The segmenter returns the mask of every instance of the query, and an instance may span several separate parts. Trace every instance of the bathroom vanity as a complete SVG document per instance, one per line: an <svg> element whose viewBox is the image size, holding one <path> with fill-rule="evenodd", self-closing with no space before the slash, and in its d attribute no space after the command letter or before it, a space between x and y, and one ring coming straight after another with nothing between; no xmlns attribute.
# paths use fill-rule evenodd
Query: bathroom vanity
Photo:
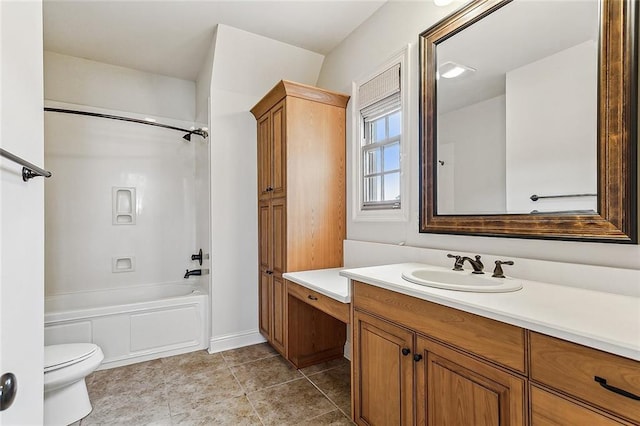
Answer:
<svg viewBox="0 0 640 426"><path fill-rule="evenodd" d="M525 424L638 424L640 420L640 321L623 322L638 317L638 298L522 280L523 290L509 293L469 293L425 287L402 280L402 272L426 266L418 264L398 264L341 271L343 275L351 279L352 327L352 402L354 419L357 424L399 424L403 425L480 424L518 425Z"/></svg>

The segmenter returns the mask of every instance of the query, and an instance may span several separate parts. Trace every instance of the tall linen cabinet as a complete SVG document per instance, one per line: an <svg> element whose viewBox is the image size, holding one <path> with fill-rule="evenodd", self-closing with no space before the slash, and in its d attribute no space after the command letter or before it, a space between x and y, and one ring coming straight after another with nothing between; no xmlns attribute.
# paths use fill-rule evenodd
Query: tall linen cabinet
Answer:
<svg viewBox="0 0 640 426"><path fill-rule="evenodd" d="M342 266L343 256L342 244L346 234L345 155L345 112L348 96L293 82L282 80L250 110L257 120L257 137L259 256L259 330L276 349L286 357L287 339L287 289L282 273Z"/></svg>

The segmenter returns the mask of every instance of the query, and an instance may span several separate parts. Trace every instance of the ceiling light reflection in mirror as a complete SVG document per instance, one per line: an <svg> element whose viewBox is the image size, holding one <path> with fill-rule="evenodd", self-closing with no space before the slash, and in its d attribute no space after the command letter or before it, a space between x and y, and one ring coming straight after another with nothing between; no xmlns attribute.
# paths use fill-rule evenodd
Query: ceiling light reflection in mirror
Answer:
<svg viewBox="0 0 640 426"><path fill-rule="evenodd" d="M515 0L437 45L438 79L436 84L437 100L437 215L574 212L593 213L597 212L597 124L598 0L544 1ZM532 195L540 197L534 202Z"/></svg>

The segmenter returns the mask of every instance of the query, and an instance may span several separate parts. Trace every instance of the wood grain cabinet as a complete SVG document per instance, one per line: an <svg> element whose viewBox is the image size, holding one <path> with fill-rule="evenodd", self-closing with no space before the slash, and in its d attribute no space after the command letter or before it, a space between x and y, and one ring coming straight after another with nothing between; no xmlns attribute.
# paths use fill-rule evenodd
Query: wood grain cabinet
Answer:
<svg viewBox="0 0 640 426"><path fill-rule="evenodd" d="M287 293L282 273L342 266L342 247L346 229L345 183L345 112L348 96L288 81L280 81L251 111L257 121L257 163L259 250L259 329L276 350L285 356L287 351L287 319L286 315Z"/></svg>
<svg viewBox="0 0 640 426"><path fill-rule="evenodd" d="M429 332L448 339L457 340L460 333L477 333L477 340L495 339L495 345L502 346L504 337L497 333L504 330L501 323L496 322L497 329L491 330L492 320L477 317L477 322L466 313L361 283L354 282L352 298L354 313L353 393L354 419L359 425L430 425L434 426L457 425L522 425L526 423L526 378L516 372L484 360L478 356L494 352L490 342L480 346L477 342L460 340L461 345L475 348L476 352L469 352L436 339ZM524 339L520 348L512 348L508 352L524 359ZM498 361L521 365L503 354ZM514 327L515 335L524 334L524 330Z"/></svg>
<svg viewBox="0 0 640 426"><path fill-rule="evenodd" d="M353 356L354 391L355 395L354 412L356 423L363 425L413 425L413 395L414 381L413 364L414 332L356 309L353 320L353 337L355 344Z"/></svg>
<svg viewBox="0 0 640 426"><path fill-rule="evenodd" d="M360 425L418 425L441 426L452 425L468 426L486 425L579 426L640 425L640 362L587 347L356 281L352 285L353 331L352 396L354 421Z"/></svg>
<svg viewBox="0 0 640 426"><path fill-rule="evenodd" d="M548 419L542 416L543 412L554 411L557 418L569 421L574 418L574 412L580 412L580 419L588 415L596 420L589 424L609 424L613 421L617 424L640 424L640 362L537 333L530 332L531 381L537 391L532 391L533 424L549 424ZM544 393L544 389L565 395L564 399L559 397L554 398ZM560 411L556 408L560 405L574 408Z"/></svg>

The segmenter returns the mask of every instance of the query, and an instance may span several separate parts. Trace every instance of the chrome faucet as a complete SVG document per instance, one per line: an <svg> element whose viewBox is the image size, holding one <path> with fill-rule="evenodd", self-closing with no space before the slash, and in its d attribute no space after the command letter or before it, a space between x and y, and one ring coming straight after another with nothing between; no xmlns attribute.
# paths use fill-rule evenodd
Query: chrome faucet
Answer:
<svg viewBox="0 0 640 426"><path fill-rule="evenodd" d="M455 255L451 254L447 254L447 258L455 258L455 261L453 269L455 271L463 271L463 266L465 261L468 261L471 265L473 269L472 273L477 274L484 274L483 270L484 266L480 259L482 259L480 255L475 255L475 260L466 256Z"/></svg>

